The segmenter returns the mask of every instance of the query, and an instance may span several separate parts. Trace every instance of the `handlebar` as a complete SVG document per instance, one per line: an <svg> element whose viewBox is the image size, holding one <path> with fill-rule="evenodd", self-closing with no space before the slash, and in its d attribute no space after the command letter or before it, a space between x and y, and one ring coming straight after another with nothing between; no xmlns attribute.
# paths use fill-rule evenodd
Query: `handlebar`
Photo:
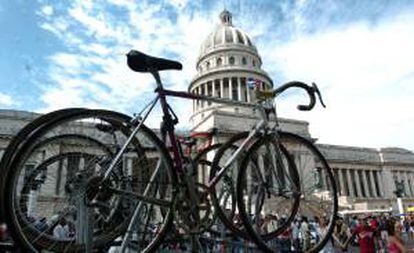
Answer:
<svg viewBox="0 0 414 253"><path fill-rule="evenodd" d="M269 91L255 91L257 99L266 99L273 98L277 96L285 91L290 88L300 88L304 89L307 93L310 99L309 104L307 105L299 105L297 106L298 110L305 111L307 111L312 110L316 103L316 96L318 97L318 99L323 107L326 107L323 101L322 96L319 89L315 83L312 83L312 87L302 82L296 81L292 81L287 83L286 83L276 89Z"/></svg>

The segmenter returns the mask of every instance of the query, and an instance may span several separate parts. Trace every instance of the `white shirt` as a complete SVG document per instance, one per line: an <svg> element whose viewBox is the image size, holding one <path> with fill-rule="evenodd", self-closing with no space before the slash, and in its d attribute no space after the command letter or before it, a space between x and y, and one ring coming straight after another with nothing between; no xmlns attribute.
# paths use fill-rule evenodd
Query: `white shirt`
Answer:
<svg viewBox="0 0 414 253"><path fill-rule="evenodd" d="M63 226L60 224L59 224L54 228L53 232L53 236L58 239L65 239L69 237L69 229L68 225Z"/></svg>

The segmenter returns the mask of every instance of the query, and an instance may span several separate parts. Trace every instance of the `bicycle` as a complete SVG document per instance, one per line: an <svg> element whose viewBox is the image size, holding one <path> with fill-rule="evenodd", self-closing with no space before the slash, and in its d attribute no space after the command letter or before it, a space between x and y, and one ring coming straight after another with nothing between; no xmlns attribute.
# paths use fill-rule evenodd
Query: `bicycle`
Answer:
<svg viewBox="0 0 414 253"><path fill-rule="evenodd" d="M28 173L25 174L25 182L20 191L21 197L19 200L20 211L24 213L28 211L25 204L28 200L29 192L38 188L43 184L46 178L44 173L47 168L67 159L75 158L79 159L92 158L92 154L76 150L76 152L71 152L67 151L63 153L53 154L48 154L49 158L42 161ZM29 135L36 135L36 131L39 132L39 129L50 127L50 125L57 121L62 121L65 117L69 122L71 118L85 114L87 110L83 109L69 109L67 110L62 110L48 114L36 119L22 130L10 144L8 151L17 148L19 143L24 146L21 142ZM86 141L93 144L103 150L112 157L116 151L111 152L110 148L93 138L77 133L73 134L63 133L60 130L56 135L48 137L36 143L31 149L36 150L40 149L44 146L55 144L63 141L76 143L79 146ZM209 167L209 162L203 158L204 154L216 148L217 144L211 146L211 140L215 133L196 133L191 138L198 138L202 137L207 139L207 145L203 145L202 148L196 147L194 161ZM112 136L114 141L114 146L117 146L113 126L106 126L102 124L95 125L101 132L105 132ZM38 243L38 248L47 248L51 245L57 244L53 238L49 242L45 239ZM184 143L190 151L196 143L192 141L189 143ZM8 155L5 155L2 160L2 168L5 168ZM112 212L110 219L114 221L120 222L119 217L117 218ZM102 164L111 160L109 158L103 159L102 154L99 163ZM91 114L106 114L110 112L99 111ZM34 236L31 240L37 240L38 236ZM89 159L89 163L93 163L93 159ZM70 188L66 182L67 188ZM48 124L43 123L48 121ZM70 190L66 189L67 193ZM40 137L33 137L36 139Z"/></svg>
<svg viewBox="0 0 414 253"><path fill-rule="evenodd" d="M233 232L247 238L252 239L264 252L273 252L265 241L270 241L282 233L289 226L277 224L271 221L273 217L283 224L289 224L300 215L307 215L311 214L318 217L327 216L328 224L328 233L320 236L320 240L311 246L303 250L307 252L318 252L329 238L329 234L334 226L337 209L336 185L334 180L332 171L323 156L311 142L305 138L295 134L282 131L279 126L276 118L276 123L274 127L267 126L257 133L257 137L252 137L253 131L236 134L218 150L212 164L213 176L215 171L225 170L229 166L235 167L230 172L239 170L237 177L230 176L229 184L236 184L236 190L232 193L237 199L237 210L232 210L232 214L226 214L219 209L216 210L221 220L227 222L226 226L231 228ZM256 91L256 96L263 100L272 99L286 90L293 87L304 89L310 97L310 102L308 106L297 106L301 110L308 110L312 109L316 101L315 93L319 98L322 105L324 105L316 85L311 86L298 82L290 82L272 91ZM231 220L236 213L241 218L243 226L239 227ZM293 162L280 161L282 154L293 159ZM213 204L219 205L213 194ZM238 146L236 151L231 147ZM243 155L237 154L243 151ZM294 169L289 167L295 165ZM324 178L322 183L322 172ZM275 108L268 108L270 111Z"/></svg>
<svg viewBox="0 0 414 253"><path fill-rule="evenodd" d="M185 159L174 132L174 125L179 121L166 100L166 96L203 100L237 106L256 108L265 112L261 103L255 104L216 98L164 89L158 71L172 69L181 69L181 63L149 56L133 50L128 55L128 66L136 72L150 72L157 82L156 97L134 119L119 113L102 110L80 110L45 124L30 135L8 160L3 172L7 179L1 193L5 201L4 209L6 215L10 218L14 233L24 244L56 251L89 252L94 248L107 245L118 237L123 235L122 250L126 248L131 241L138 242L137 250L144 252L154 252L173 223L173 216L178 203L192 203L185 205L187 215L181 215L179 219L187 231L197 230L205 217L201 217L208 209L207 195L217 200L215 187L225 175L229 167L221 169L217 174L210 173L210 182L205 186L199 187L194 180L194 164ZM53 150L55 143L45 141L57 136L65 136L63 143L68 151L61 157L59 153L49 156L62 163L70 157L72 148L83 151L78 153L89 155L76 162L75 173L70 174L63 191L55 203L60 204L52 210L60 221L67 219L78 224L73 238L58 239L48 232L40 232L33 228L29 220L28 213L21 200L27 164L39 162L38 153L49 154L43 150ZM143 124L159 100L164 115L161 130L162 141L149 129ZM286 165L288 178L297 179L295 166L287 151L281 148L282 152L277 155ZM73 138L83 139L73 134L102 140L103 146L89 140L83 145L77 145ZM266 124L265 119L251 135L251 140ZM29 182L36 182L37 174L29 175ZM292 191L297 191L299 183L295 182ZM133 166L129 165L131 157L136 159ZM288 225L287 221L280 226L280 231ZM168 138L171 147L167 148L165 144ZM108 205L115 208L108 214ZM102 149L99 153L94 152L98 146ZM59 165L49 168L59 170ZM295 197L295 203L299 202L299 196ZM234 207L235 201L229 204ZM95 144L94 150L89 148ZM26 188L23 193L28 194ZM97 129L96 125L103 126Z"/></svg>

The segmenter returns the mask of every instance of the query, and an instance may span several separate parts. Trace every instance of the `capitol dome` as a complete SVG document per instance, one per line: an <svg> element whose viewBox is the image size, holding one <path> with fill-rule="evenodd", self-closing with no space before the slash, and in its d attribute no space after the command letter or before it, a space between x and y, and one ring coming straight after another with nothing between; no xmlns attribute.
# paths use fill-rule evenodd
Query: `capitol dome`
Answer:
<svg viewBox="0 0 414 253"><path fill-rule="evenodd" d="M191 82L188 90L193 93L202 95L247 102L254 102L253 90L248 87L248 80L254 80L257 84L254 88L264 90L273 88L273 82L265 71L261 69L262 61L260 56L249 35L241 29L234 26L232 20L232 15L229 11L225 10L219 15L220 22L201 44L200 51L196 64L197 73ZM195 125L211 113L217 110L238 113L252 114L251 108L241 108L203 101L194 101L193 108L193 114L191 117L192 124Z"/></svg>
<svg viewBox="0 0 414 253"><path fill-rule="evenodd" d="M202 44L200 50L200 57L201 57L213 50L221 48L239 46L247 50L251 50L257 53L257 49L252 43L250 38L247 33L246 33L239 28L233 26L232 21L232 16L230 12L225 9L220 15L221 24L217 26L213 32L209 34Z"/></svg>

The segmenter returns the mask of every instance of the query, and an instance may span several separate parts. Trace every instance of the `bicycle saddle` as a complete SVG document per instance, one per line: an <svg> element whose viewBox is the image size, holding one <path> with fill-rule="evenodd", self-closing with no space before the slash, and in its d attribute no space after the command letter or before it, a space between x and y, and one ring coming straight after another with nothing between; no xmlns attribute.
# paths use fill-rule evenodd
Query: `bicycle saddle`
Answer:
<svg viewBox="0 0 414 253"><path fill-rule="evenodd" d="M182 64L176 61L150 56L135 50L131 50L127 55L127 63L130 69L137 72L146 72L166 70L182 70Z"/></svg>

